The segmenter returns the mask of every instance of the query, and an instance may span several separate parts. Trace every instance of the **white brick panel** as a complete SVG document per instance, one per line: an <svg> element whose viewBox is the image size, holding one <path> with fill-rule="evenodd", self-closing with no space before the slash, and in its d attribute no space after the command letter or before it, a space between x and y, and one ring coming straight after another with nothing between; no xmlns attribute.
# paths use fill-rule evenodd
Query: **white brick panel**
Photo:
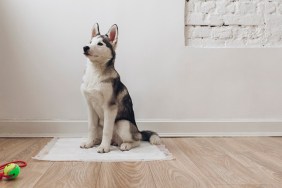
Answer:
<svg viewBox="0 0 282 188"><path fill-rule="evenodd" d="M212 38L217 39L229 39L233 38L233 34L232 29L231 27L214 27L213 30L212 34Z"/></svg>
<svg viewBox="0 0 282 188"><path fill-rule="evenodd" d="M186 22L185 31L186 39L185 43L187 46L202 47L282 47L282 0L186 0L185 17Z"/></svg>

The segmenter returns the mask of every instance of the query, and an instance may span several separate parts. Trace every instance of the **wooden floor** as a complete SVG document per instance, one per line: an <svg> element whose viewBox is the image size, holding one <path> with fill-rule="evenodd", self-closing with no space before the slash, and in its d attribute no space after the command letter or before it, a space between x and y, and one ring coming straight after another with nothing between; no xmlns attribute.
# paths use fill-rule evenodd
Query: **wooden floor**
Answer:
<svg viewBox="0 0 282 188"><path fill-rule="evenodd" d="M11 181L2 180L0 183L0 188L29 188L33 187L44 188L64 187L69 188L95 188L112 188L119 187L123 188L132 187L166 188L167 187L176 188L180 187L191 188L197 187L204 188L282 188L282 137L243 137L241 138L164 138L163 142L176 158L176 160L169 161L139 162L132 163L128 162L115 163L71 162L42 162L31 159L51 138L0 138L0 163L7 162L13 160L24 160L28 162L28 166L22 169L20 176L16 179Z"/></svg>

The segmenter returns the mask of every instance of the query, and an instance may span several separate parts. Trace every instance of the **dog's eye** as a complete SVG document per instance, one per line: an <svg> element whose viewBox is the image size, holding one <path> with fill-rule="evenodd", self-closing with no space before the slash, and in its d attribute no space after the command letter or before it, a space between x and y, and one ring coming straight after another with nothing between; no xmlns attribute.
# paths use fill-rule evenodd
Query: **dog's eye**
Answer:
<svg viewBox="0 0 282 188"><path fill-rule="evenodd" d="M96 45L103 46L103 43L100 42Z"/></svg>

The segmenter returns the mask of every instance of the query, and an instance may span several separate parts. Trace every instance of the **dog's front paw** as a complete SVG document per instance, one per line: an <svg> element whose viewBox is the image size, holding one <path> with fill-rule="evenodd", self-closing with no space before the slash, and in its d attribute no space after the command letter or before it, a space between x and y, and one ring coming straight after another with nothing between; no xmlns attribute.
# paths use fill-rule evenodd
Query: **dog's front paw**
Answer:
<svg viewBox="0 0 282 188"><path fill-rule="evenodd" d="M80 148L82 148L86 149L94 147L94 145L95 145L93 141L89 141L85 142L82 142L80 146Z"/></svg>
<svg viewBox="0 0 282 188"><path fill-rule="evenodd" d="M102 145L102 144L97 148L97 152L100 153L108 153L110 150L110 146Z"/></svg>

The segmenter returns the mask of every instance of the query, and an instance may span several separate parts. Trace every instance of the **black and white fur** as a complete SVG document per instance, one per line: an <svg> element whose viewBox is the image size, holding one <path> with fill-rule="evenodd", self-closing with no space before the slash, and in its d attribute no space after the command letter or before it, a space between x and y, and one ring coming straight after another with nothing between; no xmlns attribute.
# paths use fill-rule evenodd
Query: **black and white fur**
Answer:
<svg viewBox="0 0 282 188"><path fill-rule="evenodd" d="M118 40L118 26L114 24L106 35L101 35L99 31L99 25L95 24L92 30L92 35L90 43L83 47L84 53L87 58L87 65L81 86L81 90L86 100L88 107L88 137L86 142L81 143L81 148L90 148L98 144L97 152L102 153L110 152L110 145L117 145L123 151L139 146L141 140L148 141L152 144L160 144L160 139L156 132L148 131L139 131L136 124L134 114L132 101L126 86L121 82L120 77L114 66L116 56L115 51Z"/></svg>

